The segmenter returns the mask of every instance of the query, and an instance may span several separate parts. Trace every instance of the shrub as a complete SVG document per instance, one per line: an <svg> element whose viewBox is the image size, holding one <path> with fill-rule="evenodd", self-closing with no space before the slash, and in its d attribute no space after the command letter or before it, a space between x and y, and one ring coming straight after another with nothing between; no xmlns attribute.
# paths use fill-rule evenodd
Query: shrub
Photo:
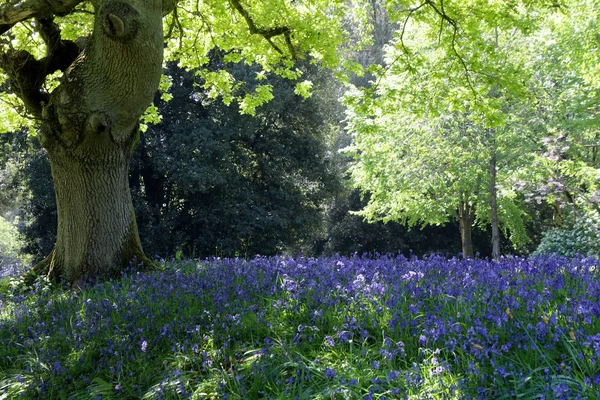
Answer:
<svg viewBox="0 0 600 400"><path fill-rule="evenodd" d="M572 256L576 254L587 255L596 255L600 253L600 215L596 212L587 212L575 218L571 218L567 219L567 223L560 229L553 229L544 233L540 244L533 254L537 255L554 253L563 256Z"/></svg>

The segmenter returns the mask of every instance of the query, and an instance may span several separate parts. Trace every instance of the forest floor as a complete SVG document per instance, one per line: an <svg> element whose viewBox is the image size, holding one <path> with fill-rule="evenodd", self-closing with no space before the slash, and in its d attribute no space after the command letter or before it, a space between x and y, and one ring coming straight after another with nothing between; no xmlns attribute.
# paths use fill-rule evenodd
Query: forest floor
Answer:
<svg viewBox="0 0 600 400"><path fill-rule="evenodd" d="M421 259L389 256L374 257L292 258L219 259L163 262L160 270L149 274L128 270L119 279L91 284L77 291L53 288L43 282L27 295L12 293L16 277L0 280L0 399L24 398L29 399L137 399L141 398L246 399L516 399L600 399L600 262L593 258L503 258L499 261L448 259L437 255Z"/></svg>

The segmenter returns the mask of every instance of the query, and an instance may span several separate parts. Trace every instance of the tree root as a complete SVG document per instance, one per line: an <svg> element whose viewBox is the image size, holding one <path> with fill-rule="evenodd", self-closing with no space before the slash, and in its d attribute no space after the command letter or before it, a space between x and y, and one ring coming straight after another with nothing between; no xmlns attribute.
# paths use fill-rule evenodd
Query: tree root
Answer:
<svg viewBox="0 0 600 400"><path fill-rule="evenodd" d="M54 264L54 249L49 255L40 261L31 269L21 276L22 282L18 287L18 293L24 293L32 291L35 287L35 283L41 280L54 284L61 285L66 283L71 289L80 286L86 280L83 278L77 279L76 281L66 282L63 275L64 268L58 266ZM119 278L125 268L130 268L142 272L150 272L158 269L158 265L143 254L135 256L123 266L113 268L104 275L96 276L92 279L104 279Z"/></svg>

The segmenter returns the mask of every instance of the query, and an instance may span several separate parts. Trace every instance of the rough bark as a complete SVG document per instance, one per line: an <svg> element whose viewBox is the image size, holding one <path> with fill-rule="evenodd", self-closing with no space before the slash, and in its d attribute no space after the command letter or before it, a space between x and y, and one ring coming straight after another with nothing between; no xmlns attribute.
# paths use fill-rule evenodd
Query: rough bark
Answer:
<svg viewBox="0 0 600 400"><path fill-rule="evenodd" d="M42 108L41 142L48 152L55 187L58 212L57 241L53 252L36 268L47 271L50 278L60 278L73 283L85 278L111 275L134 260L150 265L141 247L128 184L128 168L133 149L139 139L138 122L141 115L152 100L159 83L163 59L162 0L140 0L114 1L98 0L93 2L96 12L93 33L81 53L65 72L60 84L48 97Z"/></svg>
<svg viewBox="0 0 600 400"><path fill-rule="evenodd" d="M94 164L54 154L50 157L58 210L58 224L56 245L48 262L48 274L52 277L61 277L73 283L83 277L110 275L133 260L150 265L150 261L145 257L141 247L128 185L128 158L116 148L113 152L115 160L108 164Z"/></svg>
<svg viewBox="0 0 600 400"><path fill-rule="evenodd" d="M472 226L474 219L473 212L470 205L466 203L462 203L459 207L458 212L460 229L462 246L462 252L464 258L470 258L474 257L474 252L472 238Z"/></svg>

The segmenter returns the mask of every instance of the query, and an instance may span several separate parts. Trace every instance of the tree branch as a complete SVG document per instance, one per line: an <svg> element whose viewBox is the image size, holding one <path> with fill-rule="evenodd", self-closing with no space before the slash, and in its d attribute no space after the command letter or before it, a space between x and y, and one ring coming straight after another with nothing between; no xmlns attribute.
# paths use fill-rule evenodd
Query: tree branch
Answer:
<svg viewBox="0 0 600 400"><path fill-rule="evenodd" d="M386 66L384 74L380 75L377 80L373 87L375 90L380 84L381 80L384 75L388 73L395 64L399 61L402 56L405 56L406 58L407 65L410 71L415 71L415 68L411 65L410 60L410 52L405 43L404 38L406 32L406 28L410 19L414 13L418 12L421 8L425 7L429 3L427 1L408 9L407 15L403 23L399 39L402 50L402 54L397 55L391 63Z"/></svg>
<svg viewBox="0 0 600 400"><path fill-rule="evenodd" d="M48 93L42 89L47 76L59 70L65 71L77 57L80 52L79 47L74 42L61 40L59 27L54 22L52 18L36 18L35 26L46 46L46 56L39 61L27 51L11 49L0 54L0 66L9 77L10 90L22 100L27 110L36 118L41 118L43 106L48 100Z"/></svg>
<svg viewBox="0 0 600 400"><path fill-rule="evenodd" d="M282 50L270 39L276 36L283 35L285 36L287 46L290 51L292 58L296 59L296 54L291 41L291 29L288 27L277 27L266 29L257 27L249 13L246 9L244 9L239 0L229 0L232 5L242 16L245 19L251 34L261 34L277 52L283 55Z"/></svg>
<svg viewBox="0 0 600 400"><path fill-rule="evenodd" d="M22 100L27 110L37 118L41 118L42 110L42 103L46 101L48 97L46 93L41 90L45 78L43 64L32 56L29 52L22 50L14 50L12 49L4 53L0 53L0 61L2 68L9 78L10 90Z"/></svg>
<svg viewBox="0 0 600 400"><path fill-rule="evenodd" d="M404 22L402 25L402 28L400 36L400 43L403 50L404 54L408 56L409 54L408 48L406 46L404 41L405 31L406 33L406 28L411 17L413 13L417 12L420 9L427 5L427 2L425 2L412 8L408 9L408 13ZM399 59L399 55L393 62L392 64L394 64ZM410 68L410 64L409 62L409 66ZM391 66L387 68L391 68Z"/></svg>
<svg viewBox="0 0 600 400"><path fill-rule="evenodd" d="M426 2L425 3L432 7L435 12L444 20L450 24L454 29L457 29L457 25L455 21L447 15L444 9L443 2L443 0L440 1L440 6L441 10L430 0L426 0Z"/></svg>
<svg viewBox="0 0 600 400"><path fill-rule="evenodd" d="M292 56L292 59L296 60L297 58L297 56L295 50L291 41L291 34L289 31L284 34L285 35L286 43L290 52Z"/></svg>
<svg viewBox="0 0 600 400"><path fill-rule="evenodd" d="M51 17L54 15L66 15L76 6L84 0L26 0L22 1L16 0L0 6L0 34L7 32L15 24L22 21L33 18L42 18Z"/></svg>
<svg viewBox="0 0 600 400"><path fill-rule="evenodd" d="M46 46L46 57L40 60L44 65L44 72L46 76L59 70L64 71L70 66L77 57L81 50L78 45L71 41L61 39L61 33L58 25L54 23L53 18L40 18L36 20L36 27Z"/></svg>
<svg viewBox="0 0 600 400"><path fill-rule="evenodd" d="M451 43L451 47L453 52L459 61L465 72L467 83L469 87L473 94L477 97L478 95L471 80L470 71L463 57L458 51L456 47L456 43L458 32L458 26L455 20L448 16L444 8L443 0L440 0L440 8L437 7L434 2L430 0L426 0L425 3L429 5L440 17L442 21L445 21L452 26L453 34ZM441 27L440 29L440 37L441 35Z"/></svg>
<svg viewBox="0 0 600 400"><path fill-rule="evenodd" d="M163 17L176 10L178 0L163 0L163 8L162 6Z"/></svg>

